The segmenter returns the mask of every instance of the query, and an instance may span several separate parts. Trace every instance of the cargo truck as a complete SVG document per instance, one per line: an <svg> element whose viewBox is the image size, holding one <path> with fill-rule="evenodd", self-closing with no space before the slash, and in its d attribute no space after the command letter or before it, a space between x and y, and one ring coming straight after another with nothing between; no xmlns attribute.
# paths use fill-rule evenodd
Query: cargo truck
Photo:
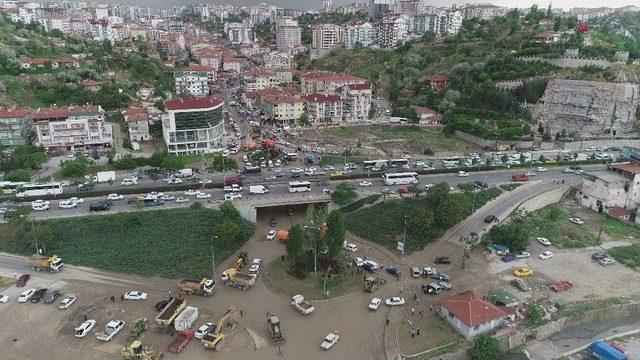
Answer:
<svg viewBox="0 0 640 360"><path fill-rule="evenodd" d="M64 264L63 259L59 258L56 254L49 257L35 254L26 260L27 264L31 265L34 271L42 271L59 272Z"/></svg>
<svg viewBox="0 0 640 360"><path fill-rule="evenodd" d="M96 182L99 183L114 182L116 179L116 175L115 171L100 171L102 172L97 172L96 177Z"/></svg>
<svg viewBox="0 0 640 360"><path fill-rule="evenodd" d="M529 180L529 176L525 173L521 174L516 174L512 176L512 181L523 182L525 182Z"/></svg>
<svg viewBox="0 0 640 360"><path fill-rule="evenodd" d="M162 310L156 317L156 321L158 325L158 331L162 333L165 332L181 311L187 306L184 298L180 296L170 300L170 301Z"/></svg>
<svg viewBox="0 0 640 360"><path fill-rule="evenodd" d="M599 360L627 360L628 356L610 344L604 341L596 341L587 347L586 352L590 355Z"/></svg>
<svg viewBox="0 0 640 360"><path fill-rule="evenodd" d="M254 285L255 281L255 277L247 274L239 273L235 268L231 268L226 271L226 280L225 284L229 286L233 286L245 290L249 288Z"/></svg>
<svg viewBox="0 0 640 360"><path fill-rule="evenodd" d="M266 194L270 191L269 190L266 186L262 185L257 185L253 186L253 185L249 187L249 190L250 194Z"/></svg>
<svg viewBox="0 0 640 360"><path fill-rule="evenodd" d="M215 286L215 282L211 279L203 278L202 280L182 279L179 281L178 286L181 294L190 295L212 296Z"/></svg>
<svg viewBox="0 0 640 360"><path fill-rule="evenodd" d="M195 322L198 318L199 314L198 312L198 308L190 306L187 306L184 311L183 311L175 318L174 323L174 327L176 331L182 331L187 329L191 327Z"/></svg>
<svg viewBox="0 0 640 360"><path fill-rule="evenodd" d="M314 307L312 304L305 300L304 296L300 294L296 295L293 295L291 303L294 308L295 308L304 315L306 315L310 314L314 311Z"/></svg>
<svg viewBox="0 0 640 360"><path fill-rule="evenodd" d="M179 332L177 336L171 343L168 347L169 352L176 353L180 353L193 338L195 332L189 328Z"/></svg>

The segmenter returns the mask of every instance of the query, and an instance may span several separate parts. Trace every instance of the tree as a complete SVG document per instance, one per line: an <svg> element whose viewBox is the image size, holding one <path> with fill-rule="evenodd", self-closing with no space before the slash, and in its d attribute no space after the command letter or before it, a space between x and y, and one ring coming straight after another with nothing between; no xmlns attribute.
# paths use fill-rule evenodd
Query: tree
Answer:
<svg viewBox="0 0 640 360"><path fill-rule="evenodd" d="M305 113L304 113L299 117L298 122L301 126L308 126L310 123L309 116Z"/></svg>
<svg viewBox="0 0 640 360"><path fill-rule="evenodd" d="M422 207L416 206L410 210L407 214L407 231L411 234L424 237L431 231L433 225L434 219L434 215L432 211Z"/></svg>
<svg viewBox="0 0 640 360"><path fill-rule="evenodd" d="M546 323L547 321L545 318L545 312L543 308L539 303L534 301L535 302L532 302L529 309L528 318L530 322L536 326L540 326Z"/></svg>
<svg viewBox="0 0 640 360"><path fill-rule="evenodd" d="M4 178L4 180L14 182L29 182L31 178L30 173L25 169L16 169L7 174Z"/></svg>
<svg viewBox="0 0 640 360"><path fill-rule="evenodd" d="M485 236L485 238L488 242L507 246L512 251L522 251L526 250L529 244L529 234L521 224L517 221L501 225L493 226Z"/></svg>
<svg viewBox="0 0 640 360"><path fill-rule="evenodd" d="M437 184L425 191L425 196L428 202L432 204L433 208L437 208L445 199L449 197L450 188L448 183L444 182Z"/></svg>
<svg viewBox="0 0 640 360"><path fill-rule="evenodd" d="M43 223L44 224L39 224L32 227L27 234L27 239L33 246L37 246L40 250L41 248L45 254L47 251L47 246L51 244L54 240L54 236L53 232L50 227Z"/></svg>
<svg viewBox="0 0 640 360"><path fill-rule="evenodd" d="M344 243L346 230L345 229L344 214L340 211L333 211L328 215L326 223L327 230L324 236L327 249L327 256L332 259L336 257L339 253Z"/></svg>
<svg viewBox="0 0 640 360"><path fill-rule="evenodd" d="M174 155L167 155L167 157L166 155L162 161L161 166L161 167L168 170L178 170L182 168L183 168L183 164L179 157L178 157Z"/></svg>
<svg viewBox="0 0 640 360"><path fill-rule="evenodd" d="M468 197L459 197L449 196L443 200L436 209L435 214L435 222L438 227L442 229L447 229L464 219L470 206L470 202Z"/></svg>
<svg viewBox="0 0 640 360"><path fill-rule="evenodd" d="M290 228L287 241L286 242L285 247L288 257L295 267L299 269L305 269L309 262L308 255L309 241L307 232L299 224L295 224Z"/></svg>
<svg viewBox="0 0 640 360"><path fill-rule="evenodd" d="M344 206L353 202L358 198L358 193L346 182L341 182L331 194L331 198L333 202L340 206Z"/></svg>
<svg viewBox="0 0 640 360"><path fill-rule="evenodd" d="M225 246L228 246L234 243L236 237L240 231L238 225L228 220L216 225L213 232L214 240L217 235L218 244Z"/></svg>
<svg viewBox="0 0 640 360"><path fill-rule="evenodd" d="M240 218L240 214L239 212L233 204L233 203L229 201L225 201L220 205L219 209L227 219L231 219L236 220Z"/></svg>
<svg viewBox="0 0 640 360"><path fill-rule="evenodd" d="M468 354L472 360L498 360L501 352L498 341L495 339L485 334L480 334L475 340L472 348L468 350Z"/></svg>
<svg viewBox="0 0 640 360"><path fill-rule="evenodd" d="M407 190L415 196L419 196L421 192L421 190L417 185L413 184L409 186Z"/></svg>
<svg viewBox="0 0 640 360"><path fill-rule="evenodd" d="M78 158L70 161L65 161L62 166L61 175L66 178L77 178L82 177L86 174L87 166L86 161L82 158Z"/></svg>

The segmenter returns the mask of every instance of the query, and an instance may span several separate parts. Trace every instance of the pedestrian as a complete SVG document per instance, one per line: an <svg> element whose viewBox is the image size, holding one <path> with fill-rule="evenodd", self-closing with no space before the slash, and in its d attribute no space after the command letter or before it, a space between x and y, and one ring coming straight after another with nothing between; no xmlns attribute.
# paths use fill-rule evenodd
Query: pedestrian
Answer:
<svg viewBox="0 0 640 360"><path fill-rule="evenodd" d="M16 274L17 273L13 272L13 277L15 281L16 278Z"/></svg>
<svg viewBox="0 0 640 360"><path fill-rule="evenodd" d="M279 345L278 350L278 355L283 355L282 350L281 352L281 348Z"/></svg>
<svg viewBox="0 0 640 360"><path fill-rule="evenodd" d="M123 300L124 302L124 294L121 294L121 298L120 296L122 302Z"/></svg>
<svg viewBox="0 0 640 360"><path fill-rule="evenodd" d="M112 295L110 295L111 302L114 303L115 303L115 297Z"/></svg>
<svg viewBox="0 0 640 360"><path fill-rule="evenodd" d="M415 291L413 297L414 301L417 301L417 294Z"/></svg>
<svg viewBox="0 0 640 360"><path fill-rule="evenodd" d="M433 311L433 306L431 303L430 308L430 312Z"/></svg>
<svg viewBox="0 0 640 360"><path fill-rule="evenodd" d="M400 294L402 294L404 289L404 288L401 284L400 289Z"/></svg>
<svg viewBox="0 0 640 360"><path fill-rule="evenodd" d="M88 318L86 314L84 314L84 320L85 322L89 319Z"/></svg>
<svg viewBox="0 0 640 360"><path fill-rule="evenodd" d="M415 328L412 328L411 332L411 336L414 337L416 336L416 332Z"/></svg>
<svg viewBox="0 0 640 360"><path fill-rule="evenodd" d="M381 265L381 270L384 270L384 265Z"/></svg>
<svg viewBox="0 0 640 360"><path fill-rule="evenodd" d="M388 326L390 321L387 317L386 319L385 323L386 321L386 326Z"/></svg>
<svg viewBox="0 0 640 360"><path fill-rule="evenodd" d="M562 181L562 184L566 183L565 182L564 178Z"/></svg>
<svg viewBox="0 0 640 360"><path fill-rule="evenodd" d="M240 314L242 318L243 316L243 310L240 310Z"/></svg>
<svg viewBox="0 0 640 360"><path fill-rule="evenodd" d="M171 299L172 297L172 292L170 291L168 291L168 298Z"/></svg>
<svg viewBox="0 0 640 360"><path fill-rule="evenodd" d="M415 308L412 308L411 310L411 314L412 316L415 315Z"/></svg>
<svg viewBox="0 0 640 360"><path fill-rule="evenodd" d="M420 330L419 326L416 330L417 335L419 336L420 334Z"/></svg>

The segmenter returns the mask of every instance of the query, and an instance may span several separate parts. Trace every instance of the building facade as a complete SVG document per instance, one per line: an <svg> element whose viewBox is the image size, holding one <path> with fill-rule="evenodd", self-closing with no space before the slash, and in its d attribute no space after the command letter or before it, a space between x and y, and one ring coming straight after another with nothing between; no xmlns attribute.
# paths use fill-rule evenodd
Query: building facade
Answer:
<svg viewBox="0 0 640 360"><path fill-rule="evenodd" d="M371 107L372 90L370 84L352 84L343 86L340 90L342 105L343 121L348 122L362 122L368 120L368 114Z"/></svg>
<svg viewBox="0 0 640 360"><path fill-rule="evenodd" d="M48 150L60 151L75 150L79 148L112 147L113 141L111 124L105 123L105 113L101 106L85 105L80 106L40 108L33 116L33 127L36 135L34 145L43 147Z"/></svg>
<svg viewBox="0 0 640 360"><path fill-rule="evenodd" d="M0 145L11 148L14 147L28 144L31 127L32 118L31 117L31 110L19 108L8 109L4 108L0 108Z"/></svg>
<svg viewBox="0 0 640 360"><path fill-rule="evenodd" d="M345 27L344 36L344 46L347 48L352 48L358 43L364 47L372 46L375 43L377 35L377 30L371 23L367 22L357 22L349 24Z"/></svg>
<svg viewBox="0 0 640 360"><path fill-rule="evenodd" d="M445 320L456 330L462 334L465 338L469 339L481 334L492 331L503 325L505 319L509 318L513 319L514 316L509 314L497 306L483 299L473 291L467 291L441 299L438 311L441 317Z"/></svg>
<svg viewBox="0 0 640 360"><path fill-rule="evenodd" d="M127 124L129 133L129 139L133 142L153 140L149 129L149 119L150 117L147 109L143 107L131 107L122 111L123 118Z"/></svg>
<svg viewBox="0 0 640 360"><path fill-rule="evenodd" d="M223 108L223 101L219 99L188 97L169 100L164 103L168 116L162 121L163 135L169 154L184 155L217 152L221 146L221 142L224 131Z"/></svg>
<svg viewBox="0 0 640 360"><path fill-rule="evenodd" d="M310 56L312 60L319 58L327 54L331 51L344 45L344 30L341 26L333 24L316 24L312 30L312 43Z"/></svg>
<svg viewBox="0 0 640 360"><path fill-rule="evenodd" d="M298 24L298 22L292 19L283 19L281 22L280 19L276 28L276 42L278 51L288 53L293 49L301 45L301 38L302 32L301 28Z"/></svg>
<svg viewBox="0 0 640 360"><path fill-rule="evenodd" d="M175 72L174 76L175 78L175 92L178 94L187 95L197 97L205 97L209 95L209 84L215 80L215 71L212 67L202 66L188 68L182 71Z"/></svg>
<svg viewBox="0 0 640 360"><path fill-rule="evenodd" d="M305 110L311 124L322 123L336 123L342 121L342 101L339 95L328 95L315 93L305 96Z"/></svg>
<svg viewBox="0 0 640 360"><path fill-rule="evenodd" d="M378 45L382 48L393 48L406 39L408 32L408 24L407 19L403 16L389 16L382 19L378 31Z"/></svg>

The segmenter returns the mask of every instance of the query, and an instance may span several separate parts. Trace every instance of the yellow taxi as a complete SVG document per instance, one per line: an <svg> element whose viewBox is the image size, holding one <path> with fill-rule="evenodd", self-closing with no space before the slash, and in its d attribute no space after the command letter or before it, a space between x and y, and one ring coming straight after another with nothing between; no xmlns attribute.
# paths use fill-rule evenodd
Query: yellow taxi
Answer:
<svg viewBox="0 0 640 360"><path fill-rule="evenodd" d="M519 268L514 271L514 275L520 277L525 277L530 276L534 274L534 272L531 268L523 267L524 268Z"/></svg>

